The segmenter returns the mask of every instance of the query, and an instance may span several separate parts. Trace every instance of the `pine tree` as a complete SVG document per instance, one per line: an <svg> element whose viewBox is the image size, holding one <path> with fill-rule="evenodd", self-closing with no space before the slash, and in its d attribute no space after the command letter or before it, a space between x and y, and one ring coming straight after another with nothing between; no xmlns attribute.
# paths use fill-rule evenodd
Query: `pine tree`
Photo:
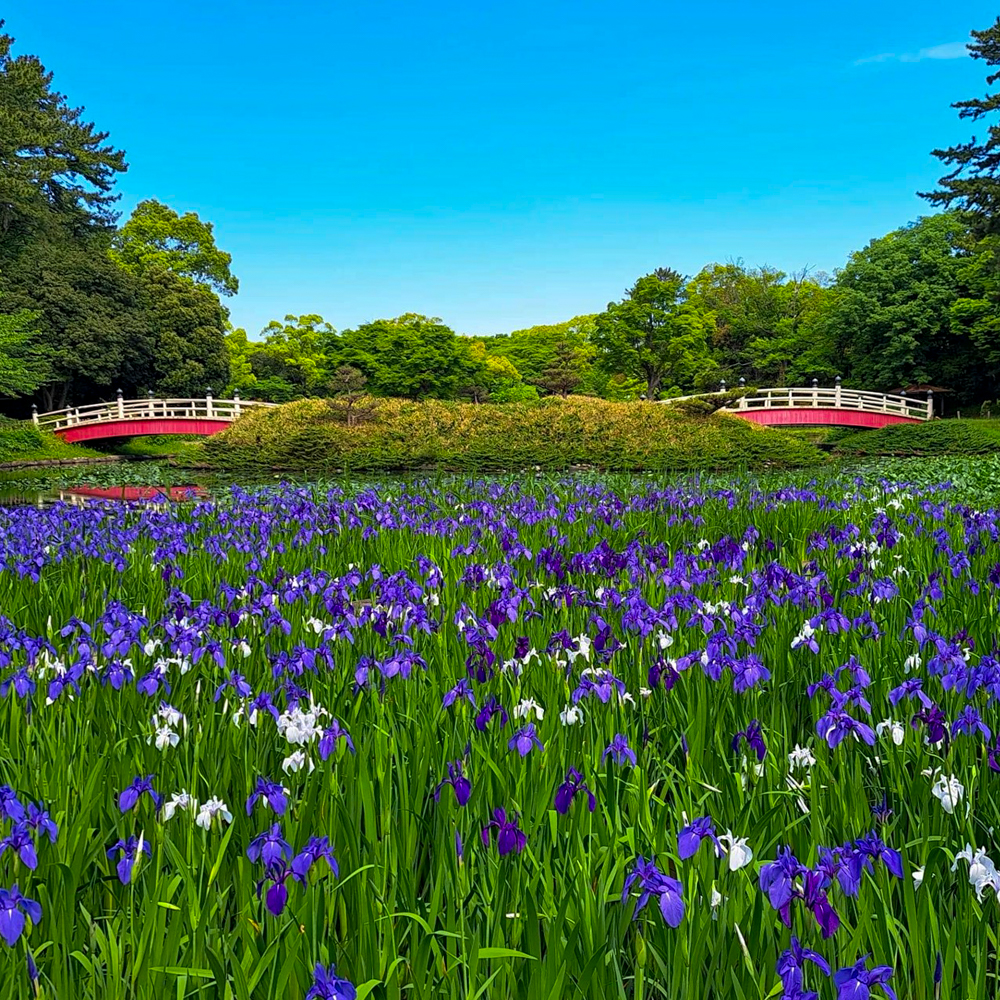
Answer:
<svg viewBox="0 0 1000 1000"><path fill-rule="evenodd" d="M975 236L980 237L1000 232L1000 125L988 125L985 137L979 142L975 136L970 141L944 149L933 150L933 155L954 169L939 180L939 190L920 194L933 204L946 209L956 208L963 212ZM973 41L968 46L971 58L983 60L988 67L1000 66L1000 16L997 21L985 30L972 32ZM1000 110L1000 92L985 97L957 102L951 106L958 110L960 118L977 122ZM986 84L991 87L1000 77L1000 71L986 76Z"/></svg>

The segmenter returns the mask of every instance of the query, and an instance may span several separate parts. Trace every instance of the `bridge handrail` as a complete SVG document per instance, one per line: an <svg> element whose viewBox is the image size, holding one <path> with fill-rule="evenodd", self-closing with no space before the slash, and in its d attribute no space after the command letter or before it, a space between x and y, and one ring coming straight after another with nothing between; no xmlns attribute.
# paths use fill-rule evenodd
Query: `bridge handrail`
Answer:
<svg viewBox="0 0 1000 1000"><path fill-rule="evenodd" d="M59 430L80 425L140 419L214 419L233 421L248 409L273 407L278 404L236 398L223 400L208 396L196 398L149 397L142 399L126 400L119 398L113 401L88 404L77 407L68 407L40 414L34 412L33 420L36 425L51 430Z"/></svg>
<svg viewBox="0 0 1000 1000"><path fill-rule="evenodd" d="M753 410L790 408L843 409L874 413L890 413L924 421L931 419L933 415L933 399L929 398L926 402L902 395L844 388L838 385L834 387L777 387L752 390L751 394L740 397L734 404L719 411L729 413ZM714 395L706 393L666 399L661 402L670 403Z"/></svg>

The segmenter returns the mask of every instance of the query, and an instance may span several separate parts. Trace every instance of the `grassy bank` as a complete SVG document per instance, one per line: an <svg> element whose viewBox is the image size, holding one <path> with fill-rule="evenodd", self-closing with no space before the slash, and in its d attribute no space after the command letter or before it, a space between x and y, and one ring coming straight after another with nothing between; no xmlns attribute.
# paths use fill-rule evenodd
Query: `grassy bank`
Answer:
<svg viewBox="0 0 1000 1000"><path fill-rule="evenodd" d="M40 430L29 422L0 417L0 465L21 462L59 460L93 457L101 457L102 453L89 448L63 442L52 433Z"/></svg>
<svg viewBox="0 0 1000 1000"><path fill-rule="evenodd" d="M950 419L921 424L897 424L874 430L849 433L836 440L835 450L838 454L856 456L925 456L948 455L978 455L1000 452L1000 420L960 420Z"/></svg>
<svg viewBox="0 0 1000 1000"><path fill-rule="evenodd" d="M538 467L551 470L583 465L608 470L686 470L754 468L793 468L821 462L821 453L805 442L727 416L692 417L658 404L618 403L588 398L552 399L531 404L483 405L379 400L366 421L350 428L324 400L302 400L275 409L250 412L227 431L206 441L203 452L212 466L221 469L262 468L317 472L345 469L364 471L436 468L485 472Z"/></svg>

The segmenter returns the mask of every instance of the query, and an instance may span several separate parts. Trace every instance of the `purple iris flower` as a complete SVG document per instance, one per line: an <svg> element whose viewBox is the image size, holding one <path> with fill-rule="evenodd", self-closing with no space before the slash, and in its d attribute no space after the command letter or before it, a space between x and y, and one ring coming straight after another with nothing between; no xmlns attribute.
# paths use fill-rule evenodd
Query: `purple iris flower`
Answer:
<svg viewBox="0 0 1000 1000"><path fill-rule="evenodd" d="M626 901L634 885L638 884L639 896L633 915L633 919L639 914L652 896L657 896L662 916L669 926L677 928L683 919L685 908L682 884L677 880L662 873L652 859L647 860L640 856L635 859L632 870L625 879L622 895L622 903Z"/></svg>
<svg viewBox="0 0 1000 1000"><path fill-rule="evenodd" d="M635 753L630 747L625 736L619 733L613 739L603 752L601 758L602 765L610 754L613 759L619 766L624 764L626 760L634 766L638 763Z"/></svg>
<svg viewBox="0 0 1000 1000"><path fill-rule="evenodd" d="M34 841L26 823L15 823L7 836L0 840L0 858L8 849L18 855L23 864L33 871L38 864Z"/></svg>
<svg viewBox="0 0 1000 1000"><path fill-rule="evenodd" d="M922 690L923 679L918 677L908 679L898 686L890 691L888 697L891 705L896 706L900 700L917 698L924 708L929 708L934 704L931 700Z"/></svg>
<svg viewBox="0 0 1000 1000"><path fill-rule="evenodd" d="M874 730L869 726L841 710L831 709L817 721L816 731L818 735L825 740L830 748L834 748L840 744L847 735L852 734L857 738L869 745L874 745L876 738Z"/></svg>
<svg viewBox="0 0 1000 1000"><path fill-rule="evenodd" d="M262 832L250 842L247 851L248 858L253 862L261 861L268 867L279 863L282 859L289 860L292 856L292 850L290 846L283 838L280 824L275 823L269 831Z"/></svg>
<svg viewBox="0 0 1000 1000"><path fill-rule="evenodd" d="M25 811L23 805L12 788L7 785L0 785L0 817L9 819L14 822L18 822L25 819Z"/></svg>
<svg viewBox="0 0 1000 1000"><path fill-rule="evenodd" d="M27 823L37 833L47 835L51 843L55 843L58 836L58 826L50 817L48 812L39 805L29 803L27 809Z"/></svg>
<svg viewBox="0 0 1000 1000"><path fill-rule="evenodd" d="M795 892L795 879L806 870L799 863L789 848L781 848L778 853L776 860L762 865L759 875L759 884L762 891L767 893L771 906L775 909L781 911L788 906Z"/></svg>
<svg viewBox="0 0 1000 1000"><path fill-rule="evenodd" d="M449 708L459 700L465 698L475 709L476 705L476 699L469 680L463 677L455 686L445 693L442 704L443 708Z"/></svg>
<svg viewBox="0 0 1000 1000"><path fill-rule="evenodd" d="M322 759L326 761L334 752L338 741L343 739L352 754L356 752L354 744L347 730L343 728L338 719L333 719L331 726L325 730L319 742L319 752Z"/></svg>
<svg viewBox="0 0 1000 1000"><path fill-rule="evenodd" d="M823 873L806 870L803 877L803 887L800 896L806 906L812 913L820 927L824 939L828 938L834 934L839 927L840 921L838 916L830 904L826 891L826 878ZM786 927L790 923L786 920Z"/></svg>
<svg viewBox="0 0 1000 1000"><path fill-rule="evenodd" d="M838 991L836 1000L868 1000L872 986L879 986L890 1000L897 1000L894 990L887 984L893 973L893 968L889 966L876 966L870 970L866 969L867 955L852 966L840 969L833 974L833 981Z"/></svg>
<svg viewBox="0 0 1000 1000"><path fill-rule="evenodd" d="M948 740L947 719L943 711L933 703L914 715L911 721L911 725L915 730L922 722L927 728L927 738L929 743L936 744Z"/></svg>
<svg viewBox="0 0 1000 1000"><path fill-rule="evenodd" d="M0 698L6 697L12 686L17 697L22 698L35 693L36 684L29 673L27 667L21 667L16 672L4 679L0 686Z"/></svg>
<svg viewBox="0 0 1000 1000"><path fill-rule="evenodd" d="M9 947L13 947L21 936L25 925L25 916L29 917L34 925L41 921L42 911L39 903L24 896L20 892L18 887L15 883L9 890L0 888L0 934Z"/></svg>
<svg viewBox="0 0 1000 1000"><path fill-rule="evenodd" d="M952 724L951 733L952 739L959 734L974 736L977 731L982 734L984 740L988 742L992 735L990 729L982 720L977 710L971 705L967 705Z"/></svg>
<svg viewBox="0 0 1000 1000"><path fill-rule="evenodd" d="M521 757L525 756L534 748L544 752L544 747L536 733L536 727L532 722L515 732L508 742L508 749L518 751Z"/></svg>
<svg viewBox="0 0 1000 1000"><path fill-rule="evenodd" d="M153 801L157 811L161 808L162 798L155 790L152 783L153 775L148 775L144 778L136 777L129 786L120 793L118 800L119 810L124 813L136 807L142 795L147 794Z"/></svg>
<svg viewBox="0 0 1000 1000"><path fill-rule="evenodd" d="M747 741L748 747L755 752L759 761L764 761L767 751L763 736L763 730L758 720L754 719L748 725L746 729L736 733L732 741L732 750L738 751L743 740Z"/></svg>
<svg viewBox="0 0 1000 1000"><path fill-rule="evenodd" d="M290 865L291 872L299 882L305 885L310 868L321 859L325 859L335 876L339 876L339 866L334 856L327 837L311 837L305 846L293 859Z"/></svg>
<svg viewBox="0 0 1000 1000"><path fill-rule="evenodd" d="M285 790L280 784L258 776L255 790L247 800L246 805L247 816L251 815L254 806L258 800L263 801L266 806L279 816L283 815L287 807L287 800Z"/></svg>
<svg viewBox="0 0 1000 1000"><path fill-rule="evenodd" d="M463 762L459 759L447 764L448 775L434 789L434 795L435 801L439 801L441 790L446 785L452 785L459 807L464 807L470 799L472 788L471 783L463 772Z"/></svg>
<svg viewBox="0 0 1000 1000"><path fill-rule="evenodd" d="M802 947L798 939L793 935L791 939L791 947L780 955L775 969L784 987L784 1000L814 1000L819 995L813 991L804 991L803 978L805 962L812 962L828 977L831 973L830 966L818 952Z"/></svg>
<svg viewBox="0 0 1000 1000"><path fill-rule="evenodd" d="M587 794L589 809L592 813L596 807L596 801L595 797L583 780L582 773L571 767L567 772L565 780L557 789L555 797L555 807L558 812L563 815L567 814L577 793L582 792Z"/></svg>
<svg viewBox="0 0 1000 1000"><path fill-rule="evenodd" d="M231 688L237 697L242 698L248 698L252 696L252 690L250 686L242 675L236 672L232 672L228 678L216 689L213 701L218 702L227 688Z"/></svg>
<svg viewBox="0 0 1000 1000"><path fill-rule="evenodd" d="M128 885L131 881L134 867L138 854L144 851L147 855L152 853L149 843L144 840L140 842L139 838L131 835L127 840L119 839L106 853L108 858L113 857L117 852L120 856L116 868L119 879L123 885Z"/></svg>
<svg viewBox="0 0 1000 1000"><path fill-rule="evenodd" d="M172 689L166 678L166 672L161 668L154 668L142 677L136 684L136 689L141 693L147 696L151 697L156 694L161 685L168 694Z"/></svg>
<svg viewBox="0 0 1000 1000"><path fill-rule="evenodd" d="M497 846L500 857L515 851L519 854L526 845L526 836L517 825L518 817L507 818L505 810L501 808L496 808L493 813L494 818L482 829L482 839L484 846L489 846L491 838L491 829L497 829Z"/></svg>
<svg viewBox="0 0 1000 1000"><path fill-rule="evenodd" d="M268 911L275 917L280 916L287 904L288 898L288 890L286 884L289 877L294 877L294 873L290 867L279 863L268 866L263 878L256 883L256 895L260 898L267 883L271 883L265 895L265 905Z"/></svg>
<svg viewBox="0 0 1000 1000"><path fill-rule="evenodd" d="M867 835L857 840L854 845L855 850L864 854L872 860L882 860L892 875L900 879L904 877L903 865L901 855L898 851L890 848L872 831Z"/></svg>
<svg viewBox="0 0 1000 1000"><path fill-rule="evenodd" d="M335 967L331 965L328 971L323 965L317 964L314 970L314 982L306 994L305 1000L356 1000L357 992L355 986L347 980L335 975Z"/></svg>
<svg viewBox="0 0 1000 1000"><path fill-rule="evenodd" d="M478 731L484 731L491 720L498 713L501 717L500 725L502 729L508 722L508 713L494 696L490 696L479 711L475 719L475 725Z"/></svg>
<svg viewBox="0 0 1000 1000"><path fill-rule="evenodd" d="M681 829L678 835L678 856L682 861L694 856L704 839L709 839L715 844L717 852L721 857L722 848L715 832L711 816L703 816Z"/></svg>

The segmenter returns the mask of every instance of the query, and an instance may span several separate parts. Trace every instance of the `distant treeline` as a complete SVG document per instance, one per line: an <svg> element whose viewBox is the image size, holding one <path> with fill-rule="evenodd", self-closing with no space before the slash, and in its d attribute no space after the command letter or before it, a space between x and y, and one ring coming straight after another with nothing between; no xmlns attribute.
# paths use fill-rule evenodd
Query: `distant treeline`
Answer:
<svg viewBox="0 0 1000 1000"><path fill-rule="evenodd" d="M278 402L313 396L366 394L407 399L525 402L544 396L592 395L612 400L652 399L739 383L759 386L833 382L887 391L918 383L944 387L958 406L1000 397L1000 277L997 162L989 140L935 153L954 170L928 198L945 210L873 240L832 276L748 266L739 261L709 265L691 278L665 267L640 277L603 311L493 337L462 337L437 318L408 314L339 331L318 315L289 315L268 325L257 340L230 326L223 298L238 291L229 256L215 245L212 226L193 213L179 214L156 200L143 200L122 226L114 210L116 178L126 167L125 154L62 96L37 57L11 55L12 38L0 35L0 397L21 397L5 409L23 414L32 399L44 410L124 394L200 395L209 390ZM990 66L1000 65L1000 23L973 35L972 54ZM958 104L963 116L974 120L1000 111L1000 95Z"/></svg>

